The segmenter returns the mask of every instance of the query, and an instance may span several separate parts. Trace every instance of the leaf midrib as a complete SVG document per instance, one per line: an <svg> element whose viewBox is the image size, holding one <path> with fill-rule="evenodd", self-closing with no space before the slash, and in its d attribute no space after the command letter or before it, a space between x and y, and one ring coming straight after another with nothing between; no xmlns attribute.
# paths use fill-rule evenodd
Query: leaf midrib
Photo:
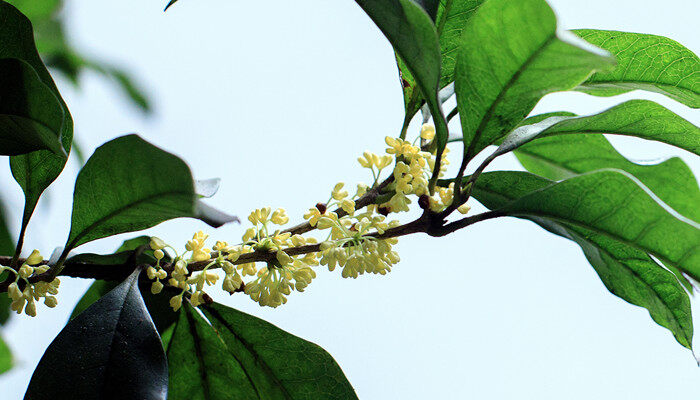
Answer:
<svg viewBox="0 0 700 400"><path fill-rule="evenodd" d="M137 201L130 203L126 206L121 207L105 216L100 218L86 228L71 241L67 244L66 249L73 249L79 241L98 226L110 219L115 217L129 209L152 200L159 197L167 197L179 195L194 195L194 191L190 192L180 191L169 191L151 195Z"/></svg>
<svg viewBox="0 0 700 400"><path fill-rule="evenodd" d="M212 314L231 334L234 338L240 342L243 346L259 363L261 368L268 377L276 384L277 384L285 398L290 400L294 400L293 398L284 385L274 373L262 356L261 358L254 349L252 345L235 333L233 329L217 310L211 307L206 307L208 312ZM232 356L233 352L231 352ZM243 364L241 364L242 368Z"/></svg>
<svg viewBox="0 0 700 400"><path fill-rule="evenodd" d="M554 32L550 34L540 47L537 48L511 77L509 81L506 83L482 118L478 127L465 153L464 157L468 162L474 156L473 152L481 138L483 131L493 115L497 106L499 105L509 90L513 87L520 77L525 71L540 55L553 41L557 39L556 32L555 30ZM464 134L462 138L467 138Z"/></svg>

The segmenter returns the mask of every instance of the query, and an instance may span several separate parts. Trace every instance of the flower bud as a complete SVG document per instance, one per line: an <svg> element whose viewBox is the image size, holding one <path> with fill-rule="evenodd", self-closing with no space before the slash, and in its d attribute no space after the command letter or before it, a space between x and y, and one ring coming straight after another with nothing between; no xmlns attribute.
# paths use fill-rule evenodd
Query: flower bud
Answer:
<svg viewBox="0 0 700 400"><path fill-rule="evenodd" d="M151 237L151 239L149 243L151 249L154 250L161 250L165 248L167 246L165 242L161 239L157 237Z"/></svg>
<svg viewBox="0 0 700 400"><path fill-rule="evenodd" d="M163 251L164 250L158 249L154 251L154 257L158 260L159 260L163 259L165 255Z"/></svg>
<svg viewBox="0 0 700 400"><path fill-rule="evenodd" d="M56 307L57 305L57 301L56 297L52 296L47 296L44 301L44 303L47 307L52 308Z"/></svg>
<svg viewBox="0 0 700 400"><path fill-rule="evenodd" d="M154 294L158 294L162 291L163 287L163 285L160 281L156 281L152 283L151 289L151 293Z"/></svg>

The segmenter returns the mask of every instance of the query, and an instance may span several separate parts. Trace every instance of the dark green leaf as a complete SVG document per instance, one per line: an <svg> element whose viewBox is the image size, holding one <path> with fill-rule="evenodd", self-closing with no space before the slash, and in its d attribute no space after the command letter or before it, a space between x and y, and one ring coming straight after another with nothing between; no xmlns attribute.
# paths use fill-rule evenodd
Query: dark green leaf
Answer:
<svg viewBox="0 0 700 400"><path fill-rule="evenodd" d="M571 135L540 138L523 146L515 151L516 155L526 169L531 172L553 180L561 180L580 174L601 169L612 168L626 171L635 176L663 201L681 214L696 221L700 221L700 190L692 172L680 158L672 158L661 163L653 165L641 165L631 162L617 152L603 135L591 134L593 135Z"/></svg>
<svg viewBox="0 0 700 400"><path fill-rule="evenodd" d="M63 108L52 92L39 78L36 73L30 65L18 59L0 59L0 150L0 155L16 155L28 153L33 151L46 149L65 156L65 153L60 141L61 128L64 120Z"/></svg>
<svg viewBox="0 0 700 400"><path fill-rule="evenodd" d="M145 281L139 283L139 289L145 304L158 332L163 332L175 322L177 314L169 307L169 298L165 293L161 295L153 295L150 291L151 282ZM71 320L83 312L91 305L108 293L117 286L118 282L112 281L95 281L88 289L76 305L70 317Z"/></svg>
<svg viewBox="0 0 700 400"><path fill-rule="evenodd" d="M638 89L661 93L693 108L700 108L700 59L691 51L675 41L661 36L645 34L611 31L585 29L574 32L587 41L609 51L616 57L618 64L614 70L596 73L583 83L577 90L600 96L612 96Z"/></svg>
<svg viewBox="0 0 700 400"><path fill-rule="evenodd" d="M113 140L98 148L80 172L77 178L75 187L71 231L66 248L70 249L89 241L121 233L146 229L167 220L180 217L188 217L199 218L213 226L219 226L236 218L224 215L212 216L200 203L194 189L194 182L188 166L179 158L152 145L135 135L128 135Z"/></svg>
<svg viewBox="0 0 700 400"><path fill-rule="evenodd" d="M12 256L15 249L14 240L11 235L5 215L5 208L0 200L0 255L5 256ZM8 319L10 315L10 309L11 299L5 294L0 293L0 325L4 324ZM0 282L3 282L7 275L7 273L0 273Z"/></svg>
<svg viewBox="0 0 700 400"><path fill-rule="evenodd" d="M28 19L13 6L4 2L0 2L0 58L14 58L24 61L33 68L41 82L51 91L62 106L64 118L60 134L62 144L66 154L70 153L73 131L73 123L68 109L60 95L50 75L43 64L35 47L33 36L32 27ZM47 150L39 150L28 154L11 157L10 163L13 176L23 190L25 197L25 204L22 225L26 226L43 191L56 179L63 169L67 159L63 154L57 154Z"/></svg>
<svg viewBox="0 0 700 400"><path fill-rule="evenodd" d="M0 375L8 371L12 368L14 363L12 354L10 349L0 336Z"/></svg>
<svg viewBox="0 0 700 400"><path fill-rule="evenodd" d="M387 38L415 81L427 103L435 122L438 151L437 158L439 159L447 142L448 134L447 127L438 97L438 92L440 80L441 61L440 48L436 27L430 17L423 8L411 0L356 0L384 34Z"/></svg>
<svg viewBox="0 0 700 400"><path fill-rule="evenodd" d="M191 306L185 304L179 314L179 319L176 325L168 346L167 355L170 373L169 400L205 400L228 399L273 399L256 391L250 377L243 369L235 357L229 353L227 348L212 326L207 323Z"/></svg>
<svg viewBox="0 0 700 400"><path fill-rule="evenodd" d="M490 0L479 8L466 24L458 51L455 82L458 106L465 145L465 155L468 160L512 130L534 107L539 100L547 93L572 89L585 80L593 71L606 69L614 64L614 59L607 53L562 32L557 32L557 23L553 12L544 0Z"/></svg>
<svg viewBox="0 0 700 400"><path fill-rule="evenodd" d="M660 105L654 102L645 100L631 100L594 115L568 119L558 123L540 134L540 137L569 134L580 134L599 133L632 136L667 143L700 155L700 128ZM553 114L550 114L528 118L524 123L531 123Z"/></svg>
<svg viewBox="0 0 700 400"><path fill-rule="evenodd" d="M219 304L203 306L203 311L227 346L229 352L240 364L246 372L259 394L259 399L302 399L306 400L321 399L357 399L356 394L340 368L335 361L325 350L314 344L292 335L260 319Z"/></svg>
<svg viewBox="0 0 700 400"><path fill-rule="evenodd" d="M422 6L425 11L426 11L433 21L435 21L437 17L438 9L439 3L440 5L441 0L413 0L417 3Z"/></svg>
<svg viewBox="0 0 700 400"><path fill-rule="evenodd" d="M672 274L659 265L643 251L587 229L546 218L529 215L522 216L536 223L551 232L569 239L577 243L607 288L614 294L630 303L646 308L654 321L670 330L681 345L691 349L693 329L689 297ZM496 172L483 174L478 180L473 193L475 197L489 208L496 209L507 207L509 203L523 196L531 195L550 186L552 182L544 178L522 172Z"/></svg>
<svg viewBox="0 0 700 400"><path fill-rule="evenodd" d="M168 374L166 358L157 332L139 292L137 285L140 270L136 270L131 276L67 324L47 349L32 377L25 398L34 400L49 399L54 400L73 399L163 399L167 398Z"/></svg>

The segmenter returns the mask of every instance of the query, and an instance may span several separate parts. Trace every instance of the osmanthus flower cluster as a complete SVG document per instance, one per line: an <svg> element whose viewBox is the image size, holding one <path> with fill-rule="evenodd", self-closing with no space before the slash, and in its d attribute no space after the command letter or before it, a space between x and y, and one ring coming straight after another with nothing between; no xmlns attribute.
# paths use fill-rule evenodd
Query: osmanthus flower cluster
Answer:
<svg viewBox="0 0 700 400"><path fill-rule="evenodd" d="M30 283L30 278L43 274L49 270L49 266L45 265L38 265L43 261L43 257L38 250L33 250L29 257L21 264L20 268L16 269L8 266L1 266L0 273L7 271L14 276L14 281L9 285L7 293L12 302L10 308L18 314L20 314L24 311L27 315L34 317L37 313L36 303L43 298L45 305L51 308L56 307L57 303L56 295L60 284L59 278L55 278L49 282L41 281L34 283Z"/></svg>
<svg viewBox="0 0 700 400"><path fill-rule="evenodd" d="M385 232L400 225L399 220L388 220L389 214L409 211L412 195L420 199L421 207L440 212L453 203L453 187L439 188L431 195L429 188L429 179L435 164L435 155L428 150L435 135L435 127L426 123L417 139L422 145L413 144L403 139L386 137L388 147L382 156L367 151L358 159L359 165L372 171L373 185L358 184L354 194L350 195L341 181L332 188L328 202L311 207L303 216L310 227L303 232L316 230L326 237L321 239L293 233L294 229L282 229L290 220L284 209L273 210L269 207L253 210L247 220L253 225L245 231L240 244L234 246L218 240L212 248L205 247L208 235L198 231L185 245L185 250L181 255L158 238L152 238L150 245L158 262L146 271L152 281L152 293L160 293L166 285L180 291L169 302L176 311L181 307L184 296L188 294L190 302L196 307L207 299L204 289L217 283L224 273L222 288L229 293L243 292L262 306L276 307L287 302L287 297L293 291L303 292L316 276L315 267L322 265L333 271L338 267L343 278L356 278L366 273L385 275L401 259L393 247L399 242L395 237L381 238ZM371 190L377 188L383 171L393 165L392 170L379 196L380 200L356 210L357 202ZM175 252L169 271L160 266L168 247ZM448 164L445 151L441 164L441 175ZM458 210L466 215L470 208L464 204ZM252 255L268 255L261 258L249 257ZM190 269L197 265L196 271Z"/></svg>

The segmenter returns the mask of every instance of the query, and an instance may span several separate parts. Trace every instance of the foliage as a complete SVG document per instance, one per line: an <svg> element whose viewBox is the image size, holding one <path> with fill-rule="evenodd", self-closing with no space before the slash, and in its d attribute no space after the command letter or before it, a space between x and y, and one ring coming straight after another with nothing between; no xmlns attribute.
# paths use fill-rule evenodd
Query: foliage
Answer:
<svg viewBox="0 0 700 400"><path fill-rule="evenodd" d="M568 32L559 27L554 13L544 0L356 0L394 48L404 96L405 118L397 124L398 138L386 137L386 154L365 153L357 161L372 172L372 181L350 192L340 183L332 189L329 201L308 209L301 224L288 227L289 218L283 209L259 208L247 217L251 224L237 245L218 240L208 248L208 235L197 231L181 253L162 239L143 235L127 241L112 254L68 254L82 244L118 234L146 229L173 218L194 217L216 227L237 219L202 202L217 191L219 180L195 181L186 162L132 134L117 138L96 149L76 178L69 238L60 256L47 262L36 249L28 258L20 258L25 231L41 194L61 173L72 145L73 120L46 66L76 80L81 69L91 68L117 78L135 102L148 110L146 99L122 71L83 58L65 41L58 2L13 1L0 3L0 148L26 198L18 238L12 238L0 206L0 288L8 292L14 312L36 316L36 302L43 297L47 306L55 306L61 276L95 279L66 325L46 351L31 380L26 398L261 399L353 399L357 396L340 367L324 349L257 318L212 301L204 289L217 283L223 270L222 288L234 296L247 295L262 306L281 307L293 292L303 292L315 277L318 265L340 270L344 278L388 273L400 258L393 247L401 236L422 233L438 238L488 219L510 217L526 219L577 244L610 293L647 310L654 322L669 330L681 345L692 350L693 326L689 297L700 274L700 189L690 169L678 158L641 166L619 154L604 135L621 135L662 142L700 155L700 129L668 109L648 100L631 100L594 115L579 116L569 112L529 115L542 96L557 91L578 91L597 96L612 96L638 89L660 93L691 108L700 108L700 59L681 44L661 36L591 29ZM513 153L527 171L485 171L496 157ZM450 141L462 145L456 176L446 176ZM0 339L0 374L12 367L12 354ZM415 138L408 138L410 123L421 109L424 123ZM448 120L459 115L463 135L449 137ZM400 217L416 203L422 210L421 217L405 223ZM469 212L472 197L490 210L484 213L452 218ZM446 116L441 106L454 94L458 106ZM471 162L486 149L491 152L479 166ZM328 234L323 240L308 235L315 232Z"/></svg>

